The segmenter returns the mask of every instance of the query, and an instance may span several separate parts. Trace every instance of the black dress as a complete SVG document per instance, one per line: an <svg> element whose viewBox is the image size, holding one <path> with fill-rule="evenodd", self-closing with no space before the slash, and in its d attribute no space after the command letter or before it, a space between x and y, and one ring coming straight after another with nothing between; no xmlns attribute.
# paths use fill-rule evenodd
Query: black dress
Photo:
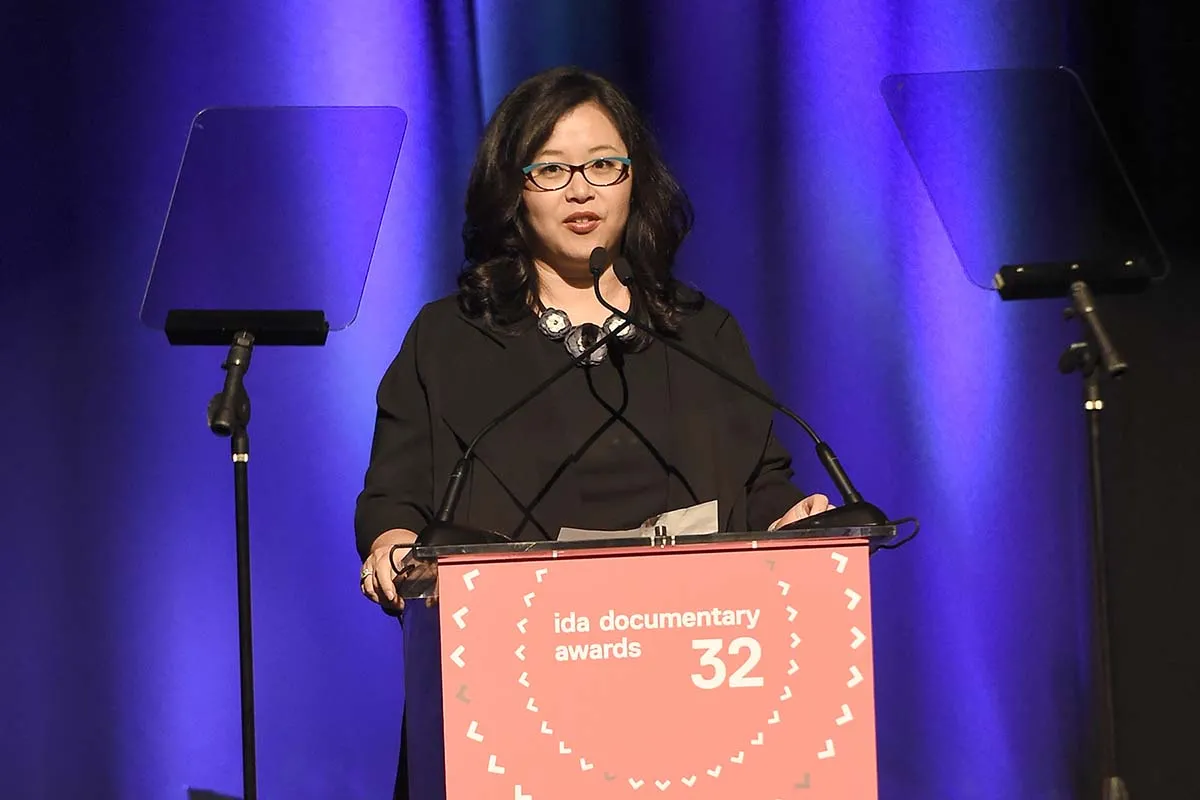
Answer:
<svg viewBox="0 0 1200 800"><path fill-rule="evenodd" d="M610 348L610 357L600 364L575 370L563 378L563 391L559 396L570 422L564 430L564 475L570 473L579 487L579 503L572 515L564 519L567 526L610 530L634 528L653 515L666 511L671 471L661 445L668 437L668 417L671 406L662 345L651 344L645 351L625 353L618 348ZM559 343L546 340L539 342L539 356L554 364L569 356Z"/></svg>
<svg viewBox="0 0 1200 800"><path fill-rule="evenodd" d="M593 367L575 369L479 440L472 469L454 521L525 540L554 539L562 526L597 527L641 522L646 515L717 499L720 530L761 530L803 496L791 482L791 458L773 433L773 411L764 403L657 342L645 350ZM452 296L427 305L415 319L398 354L381 381L370 461L355 511L355 535L363 559L380 532L398 528L420 531L430 520L467 441L570 358L562 344L548 340L531 325L515 335L493 331L482 320L464 316ZM680 322L679 343L762 391L769 391L758 374L741 329L725 309L705 299L703 307ZM655 490L656 472L665 472L666 500ZM624 421L604 427L616 415ZM609 502L624 487L619 503Z"/></svg>

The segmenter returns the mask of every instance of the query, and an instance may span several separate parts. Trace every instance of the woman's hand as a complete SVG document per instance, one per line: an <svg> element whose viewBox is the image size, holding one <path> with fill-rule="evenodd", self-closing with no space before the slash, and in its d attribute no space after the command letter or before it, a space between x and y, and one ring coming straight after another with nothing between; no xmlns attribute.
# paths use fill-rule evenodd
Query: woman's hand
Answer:
<svg viewBox="0 0 1200 800"><path fill-rule="evenodd" d="M828 497L822 494L815 494L804 498L768 527L768 531L772 531L796 521L824 512L834 507L829 501Z"/></svg>
<svg viewBox="0 0 1200 800"><path fill-rule="evenodd" d="M415 532L404 529L396 529L383 532L372 544L370 553L363 565L360 575L360 587L364 595L379 605L399 611L403 611L404 601L395 590L396 571L393 567L393 558L396 564L400 564L402 560L416 540L417 536ZM393 557L392 550L397 545L406 549L396 551Z"/></svg>

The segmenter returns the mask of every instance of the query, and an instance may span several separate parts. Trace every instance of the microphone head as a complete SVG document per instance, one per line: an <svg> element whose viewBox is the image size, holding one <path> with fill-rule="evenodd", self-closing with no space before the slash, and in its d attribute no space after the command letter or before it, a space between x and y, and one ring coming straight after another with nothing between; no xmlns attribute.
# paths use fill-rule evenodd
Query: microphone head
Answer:
<svg viewBox="0 0 1200 800"><path fill-rule="evenodd" d="M621 256L613 263L613 270L615 275L621 284L628 287L634 283L634 277L632 268L628 261Z"/></svg>
<svg viewBox="0 0 1200 800"><path fill-rule="evenodd" d="M592 251L589 257L589 270L594 278L598 278L604 271L609 266L610 260L608 252L606 248L602 246L597 246Z"/></svg>

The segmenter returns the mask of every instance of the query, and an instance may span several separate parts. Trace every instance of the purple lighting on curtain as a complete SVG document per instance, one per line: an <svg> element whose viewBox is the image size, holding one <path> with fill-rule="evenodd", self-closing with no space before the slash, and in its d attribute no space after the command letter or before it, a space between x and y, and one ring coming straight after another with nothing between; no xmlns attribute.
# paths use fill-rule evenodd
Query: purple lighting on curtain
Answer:
<svg viewBox="0 0 1200 800"><path fill-rule="evenodd" d="M967 281L879 93L880 79L894 72L970 68L1057 57L1058 50L1038 25L1013 29L1011 19L1039 19L1044 6L1031 0L983 7L873 0L750 5L731 15L722 4L658 5L647 18L656 67L639 83L668 157L696 202L698 227L682 254L682 274L738 314L762 368L785 402L801 410L836 447L864 494L895 515L917 514L925 532L910 548L875 559L881 794L887 800L921 797L984 797L1017 775L1032 797L1069 797L1079 761L1082 636L1086 573L1077 493L1079 466L1064 449L1041 447L1068 390L1051 370L1056 343L1038 309L1006 307ZM808 444L785 428L802 486L830 490L809 457ZM946 132L947 147L973 136L1003 136L997 128ZM1028 202L1003 196L1005 182L970 171L963 180L986 180L1002 202ZM1007 236L998 219L983 219L980 233L994 240Z"/></svg>
<svg viewBox="0 0 1200 800"><path fill-rule="evenodd" d="M309 2L250 7L176 3L139 22L158 36L129 55L147 67L140 99L141 150L130 147L122 157L140 166L142 193L152 198L123 222L149 244L160 226L189 121L199 109L211 106L399 106L411 118L358 321L320 350L259 348L246 383L254 402L250 479L259 783L262 795L310 799L371 796L390 782L398 743L402 667L395 625L370 612L357 592L350 514L370 439L374 387L413 315L439 284L436 274L449 266L443 206L457 202L458 182L439 179L461 161L445 110L463 82L449 78L445 61L461 63L451 49L454 39L438 32L443 27L465 35L463 20L423 6ZM241 793L232 503L227 445L204 428L202 406L219 386L221 354L206 348L169 349L160 337L135 328L121 334L144 352L135 381L151 406L141 418L144 439L137 466L118 464L141 479L111 485L109 503L121 511L122 549L109 568L126 578L114 596L116 641L122 653L115 697L123 723L117 735L119 785L110 797L183 797L184 785ZM373 717L346 691L375 679ZM328 730L356 731L366 724L391 736L329 737ZM367 266L360 251L345 268L360 275ZM333 222L317 213L311 223L319 228ZM283 281L309 278L279 274Z"/></svg>
<svg viewBox="0 0 1200 800"><path fill-rule="evenodd" d="M797 5L787 16L790 44L802 58L787 74L796 109L788 139L807 143L791 177L805 196L806 271L815 259L828 266L805 280L809 324L832 332L823 383L842 389L815 393L806 403L844 427L832 434L889 457L868 462L858 479L861 486L882 488L892 513L917 513L926 532L911 549L876 561L876 611L881 797L991 797L989 787L1021 785L1033 797L1067 797L1072 790L1078 734L1077 693L1044 665L1079 659L1080 603L1060 603L1061 586L1077 587L1085 566L1078 548L1065 547L1067 558L1048 562L1030 556L1039 540L1053 535L1062 477L1030 484L1026 453L1038 434L1012 415L1041 385L1020 377L1034 367L1014 355L1026 341L1015 333L1031 310L1006 307L968 281L920 183L879 93L879 80L890 72L1007 61L1021 48L997 35L995 10L861 1ZM956 144L1004 136L1003 125L960 128L944 123L939 131L946 159L956 158ZM960 178L993 187L997 207L1030 199L1004 196L1003 175L985 175L969 163ZM993 242L1007 236L1000 219L983 219L973 235ZM874 420L890 431L853 431L860 420ZM1013 521L1014 490L1031 513ZM1003 118L1003 109L988 109L987 119ZM855 320L853 336L844 322Z"/></svg>
<svg viewBox="0 0 1200 800"><path fill-rule="evenodd" d="M952 747L948 737L962 737L952 745L957 756L934 774L937 792L948 796L1001 784L1025 761L1021 748L1010 745L1002 685L1022 678L1009 671L1015 664L992 650L998 626L991 617L1006 600L1006 587L995 583L1005 567L996 562L996 550L988 540L993 520L1005 519L1009 501L996 485L1014 465L1013 428L1004 425L1005 409L1022 402L1014 373L1013 310L969 282L894 127L879 142L892 156L887 197L902 211L889 235L912 267L897 287L906 310L904 323L911 368L906 384L921 414L913 418L915 441L929 495L938 498L922 519L928 531L938 532L919 552L920 590L909 598L919 618L939 620L938 626L912 631L918 642L912 648L926 674L938 676L938 686L919 685L903 725L921 732L909 746L933 758ZM958 39L945 30L923 62L940 63L956 50L969 52L972 30L958 32ZM954 159L956 142L1003 134L995 129L964 130L945 124L939 129L946 159ZM978 164L962 164L962 180L983 180ZM984 220L978 233L992 237L1004 235L994 220ZM1044 775L1041 779L1059 783L1065 776Z"/></svg>

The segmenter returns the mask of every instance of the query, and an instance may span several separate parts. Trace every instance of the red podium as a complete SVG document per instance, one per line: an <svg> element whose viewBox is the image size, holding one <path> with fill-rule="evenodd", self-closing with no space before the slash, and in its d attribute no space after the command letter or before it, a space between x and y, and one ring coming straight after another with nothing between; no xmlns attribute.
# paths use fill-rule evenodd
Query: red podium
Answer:
<svg viewBox="0 0 1200 800"><path fill-rule="evenodd" d="M802 797L870 800L877 795L869 567L872 544L895 534L892 527L570 543L522 543L417 551L417 557L437 557L446 799L451 800L578 800L645 797L749 800Z"/></svg>

